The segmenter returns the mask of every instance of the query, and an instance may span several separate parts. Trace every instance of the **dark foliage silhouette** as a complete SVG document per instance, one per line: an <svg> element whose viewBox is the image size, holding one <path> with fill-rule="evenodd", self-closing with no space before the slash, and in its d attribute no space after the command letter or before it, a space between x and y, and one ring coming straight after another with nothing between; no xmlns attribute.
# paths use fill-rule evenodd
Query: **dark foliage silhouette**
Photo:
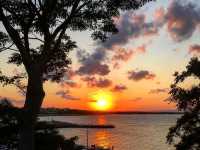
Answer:
<svg viewBox="0 0 200 150"><path fill-rule="evenodd" d="M6 99L2 99L1 101L0 99L0 150L3 146L5 149L14 150L18 149L19 145L19 121L21 117L20 116L20 109L15 107ZM75 142L78 138L79 137L74 137L70 139L66 139L64 136L60 135L56 129L50 128L52 129L41 129L36 131L34 135L35 139L35 148L38 150L55 150L59 149L64 150L81 150L85 147L77 145ZM44 122L38 122L38 124L43 124L43 126L48 123Z"/></svg>
<svg viewBox="0 0 200 150"><path fill-rule="evenodd" d="M17 134L18 126L18 119L17 114L19 113L19 109L15 108L14 107L7 99L4 99L0 100L0 145L4 145L5 146L9 149L13 149L17 147L18 145L18 141L19 139Z"/></svg>
<svg viewBox="0 0 200 150"><path fill-rule="evenodd" d="M36 118L42 104L45 93L43 89L43 82L47 80L56 81L58 82L63 76L68 67L71 62L68 56L68 52L76 47L76 43L72 41L66 31L82 31L86 30L90 31L92 38L95 40L105 41L110 34L117 33L117 30L114 24L113 17L119 16L120 12L126 10L137 9L150 0L90 0L0 0L0 20L6 31L2 30L0 32L0 51L11 51L12 53L7 63L13 63L17 65L21 65L23 64L26 74L18 75L12 77L8 77L1 74L0 80L5 84L12 84L19 85L19 80L25 77L27 78L28 82L25 92L26 100L23 109L23 117L20 124L20 150L34 150L34 127L36 123Z"/></svg>
<svg viewBox="0 0 200 150"><path fill-rule="evenodd" d="M171 85L171 92L170 90L171 97L170 101L176 103L177 109L184 112L184 115L180 118L177 121L176 125L170 128L167 138L167 142L170 144L174 144L177 150L199 150L200 148L200 114L199 116L200 110L200 82L199 84L200 78L200 60L197 58L192 58L188 65L187 64L186 70L181 73L176 72L175 75L175 79L174 84ZM185 80L189 78L189 77L193 77L197 80L197 84L193 85L190 89L186 89L179 85L185 81ZM176 138L180 138L180 141L176 140Z"/></svg>

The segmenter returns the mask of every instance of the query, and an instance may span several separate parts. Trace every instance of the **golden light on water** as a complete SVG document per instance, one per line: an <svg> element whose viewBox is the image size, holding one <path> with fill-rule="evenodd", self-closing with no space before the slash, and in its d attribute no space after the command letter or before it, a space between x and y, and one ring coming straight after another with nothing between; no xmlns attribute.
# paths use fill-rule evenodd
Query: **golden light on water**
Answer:
<svg viewBox="0 0 200 150"><path fill-rule="evenodd" d="M108 132L103 130L100 130L96 132L95 135L95 144L103 148L108 149L110 146L111 148L110 137L110 136Z"/></svg>
<svg viewBox="0 0 200 150"><path fill-rule="evenodd" d="M92 103L91 101L90 105L92 108L93 109L101 111L104 111L111 110L113 106L113 96L111 92L103 91L98 91L96 92L92 94L91 93Z"/></svg>

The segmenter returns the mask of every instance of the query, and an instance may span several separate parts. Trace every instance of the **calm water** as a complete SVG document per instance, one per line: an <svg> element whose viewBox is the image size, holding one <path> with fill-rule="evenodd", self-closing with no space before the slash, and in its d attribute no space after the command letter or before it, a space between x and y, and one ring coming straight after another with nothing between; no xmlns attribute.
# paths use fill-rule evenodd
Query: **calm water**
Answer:
<svg viewBox="0 0 200 150"><path fill-rule="evenodd" d="M169 127L173 125L179 116L177 115L132 115L111 115L93 116L87 115L89 116L62 116L46 117L42 119L49 120L54 120L70 122L74 123L87 124L112 124L117 127L113 129L89 129L89 144L95 144L100 145L106 147L114 146L114 150L174 150L173 147L166 144L166 137ZM79 136L79 140L78 143L86 145L86 129L62 129L59 131L67 137Z"/></svg>

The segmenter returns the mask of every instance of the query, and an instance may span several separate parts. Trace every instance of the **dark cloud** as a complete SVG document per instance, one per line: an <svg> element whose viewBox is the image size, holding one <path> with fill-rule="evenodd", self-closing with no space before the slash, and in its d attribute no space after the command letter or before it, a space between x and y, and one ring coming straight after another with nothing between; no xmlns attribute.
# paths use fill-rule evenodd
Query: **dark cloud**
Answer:
<svg viewBox="0 0 200 150"><path fill-rule="evenodd" d="M120 67L120 62L126 62L130 60L133 56L137 54L141 54L142 52L142 54L146 52L146 44L142 44L142 45L135 48L129 48L115 47L114 52L113 50L114 55L112 56L113 68L115 69L119 69Z"/></svg>
<svg viewBox="0 0 200 150"><path fill-rule="evenodd" d="M108 55L108 50L112 50L114 54L112 59L114 68L119 68L120 64L119 60L120 61L126 61L130 59L136 52L142 52L142 53L146 52L146 45L143 45L137 49L128 50L122 49L118 49L129 43L130 39L137 38L143 36L148 36L157 35L162 27L166 25L166 28L170 36L174 41L178 42L183 41L191 37L196 29L200 24L200 9L190 2L184 2L176 0L172 1L167 9L165 9L162 7L156 10L152 20L147 20L145 14L135 14L130 11L125 13L121 16L119 18L115 18L115 23L119 31L117 34L112 35L108 38L106 42L102 43L102 42L97 43L97 47L91 55L83 51L79 51L77 55L80 63L80 68L75 72L81 75L105 75L109 74L110 70L109 66L106 64L105 60Z"/></svg>
<svg viewBox="0 0 200 150"><path fill-rule="evenodd" d="M56 96L57 95L66 100L80 100L80 98L75 97L69 94L71 93L67 90L68 91L61 91L63 90L56 92Z"/></svg>
<svg viewBox="0 0 200 150"><path fill-rule="evenodd" d="M136 71L132 70L134 71L129 71L128 74L128 79L136 81L139 81L143 79L150 80L154 79L156 76L156 75L146 70Z"/></svg>
<svg viewBox="0 0 200 150"><path fill-rule="evenodd" d="M77 71L76 72L80 75L101 75L103 76L109 74L110 70L108 65L102 62L106 59L106 52L104 50L96 49L94 53L90 54L89 54L84 51L78 51L77 56L81 65Z"/></svg>
<svg viewBox="0 0 200 150"><path fill-rule="evenodd" d="M86 82L89 87L95 87L104 88L108 87L112 85L112 81L108 79L102 78L97 79L94 77L90 77L88 76L84 78L81 79Z"/></svg>
<svg viewBox="0 0 200 150"><path fill-rule="evenodd" d="M169 33L171 38L177 42L180 42L188 39L192 36L194 32L197 28L200 23L200 16L199 11L200 13L200 8L197 7L197 5L191 2L186 2L175 0L171 2L167 10L165 12L164 8L160 8L155 11L154 16L153 24L158 27L161 27L166 24L167 25L167 29Z"/></svg>
<svg viewBox="0 0 200 150"><path fill-rule="evenodd" d="M99 43L101 48L101 46L107 49L111 49L115 46L118 46L127 44L131 38L147 35L153 35L157 34L158 30L158 26L152 22L146 22L146 18L144 14L137 15L133 15L133 12L127 12L119 18L116 24L117 27L119 31L118 33L111 36L107 41L103 43Z"/></svg>
<svg viewBox="0 0 200 150"><path fill-rule="evenodd" d="M196 44L195 45L191 45L189 48L189 53L192 54L200 54L200 45Z"/></svg>
<svg viewBox="0 0 200 150"><path fill-rule="evenodd" d="M127 87L125 85L121 84L117 85L115 85L112 90L112 91L117 92L121 92L127 89Z"/></svg>
<svg viewBox="0 0 200 150"><path fill-rule="evenodd" d="M112 57L113 68L115 69L119 69L120 67L120 62L126 62L132 58L134 54L135 53L133 49L118 48L112 52L114 52L114 55Z"/></svg>
<svg viewBox="0 0 200 150"><path fill-rule="evenodd" d="M196 5L192 3L185 3L181 1L176 0L172 2L169 7L166 15L167 27L168 31L173 39L178 42L185 40L191 37L196 29L200 23L200 9L196 7Z"/></svg>
<svg viewBox="0 0 200 150"><path fill-rule="evenodd" d="M134 52L132 49L118 48L120 49L115 50L115 52L112 58L113 61L121 61L119 60L123 61L127 61L133 56Z"/></svg>
<svg viewBox="0 0 200 150"><path fill-rule="evenodd" d="M160 88L156 89L152 89L148 92L151 94L155 94L164 93L168 93L169 91L169 89L167 88Z"/></svg>
<svg viewBox="0 0 200 150"><path fill-rule="evenodd" d="M156 35L159 33L159 29L163 27L165 25L167 25L167 29L170 35L174 40L179 42L187 39L192 36L192 35L200 23L200 8L196 7L196 5L190 2L186 2L175 0L171 2L169 6L166 11L163 7L162 7L156 10L154 14L153 19L152 21L148 21L146 18L145 14L135 14L131 11L125 13L121 16L119 18L115 18L114 20L119 32L116 34L112 35L108 38L106 42L102 43L98 43L99 48L102 49L106 49L113 50L115 46L121 46L126 45L129 41L129 40L133 38L137 38L143 36L149 36Z"/></svg>
<svg viewBox="0 0 200 150"><path fill-rule="evenodd" d="M96 49L93 53L90 54L83 50L81 50L77 51L77 55L79 62L86 63L88 61L92 61L96 60L96 61L100 62L106 59L106 56L105 51L104 51L100 49Z"/></svg>
<svg viewBox="0 0 200 150"><path fill-rule="evenodd" d="M109 66L106 64L95 63L91 64L93 63L90 64L81 66L77 72L79 75L96 75L94 74L101 75L107 75L110 71Z"/></svg>

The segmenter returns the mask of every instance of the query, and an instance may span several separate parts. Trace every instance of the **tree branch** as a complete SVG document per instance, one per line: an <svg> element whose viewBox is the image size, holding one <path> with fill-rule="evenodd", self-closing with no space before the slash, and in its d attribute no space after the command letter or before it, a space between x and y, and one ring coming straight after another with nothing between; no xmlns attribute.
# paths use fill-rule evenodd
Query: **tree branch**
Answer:
<svg viewBox="0 0 200 150"><path fill-rule="evenodd" d="M54 30L54 32L51 37L51 40L54 41L59 32L60 32L60 33L56 41L55 42L54 47L50 49L46 48L44 48L44 50L41 55L42 56L41 59L43 60L41 60L43 65L42 65L43 67L48 60L50 56L53 52L59 45L61 42L62 38L66 31L68 24L71 20L71 19L75 14L78 6L80 2L80 0L76 0L73 5L71 12L68 18L59 26Z"/></svg>
<svg viewBox="0 0 200 150"><path fill-rule="evenodd" d="M4 47L0 48L0 52L7 50L11 50L17 52L19 51L16 49L10 48L15 44L13 43L11 44L7 47Z"/></svg>
<svg viewBox="0 0 200 150"><path fill-rule="evenodd" d="M32 2L32 0L28 0L28 3L30 7L30 9L33 9L33 13L35 11L39 18L40 17L41 17L40 13L37 8Z"/></svg>
<svg viewBox="0 0 200 150"><path fill-rule="evenodd" d="M43 43L44 43L44 41L36 37L29 37L29 39L33 40L37 40Z"/></svg>
<svg viewBox="0 0 200 150"><path fill-rule="evenodd" d="M28 67L31 63L31 58L29 52L28 54L24 46L22 41L21 41L19 33L13 28L8 20L5 15L3 11L3 9L0 3L0 19L2 22L7 32L18 49L21 54L23 62L26 68L28 68ZM27 70L28 72L28 69Z"/></svg>
<svg viewBox="0 0 200 150"><path fill-rule="evenodd" d="M62 29L66 27L75 13L78 6L80 2L80 0L77 0L75 1L70 14L66 20L55 29L52 35L53 40L54 39Z"/></svg>

